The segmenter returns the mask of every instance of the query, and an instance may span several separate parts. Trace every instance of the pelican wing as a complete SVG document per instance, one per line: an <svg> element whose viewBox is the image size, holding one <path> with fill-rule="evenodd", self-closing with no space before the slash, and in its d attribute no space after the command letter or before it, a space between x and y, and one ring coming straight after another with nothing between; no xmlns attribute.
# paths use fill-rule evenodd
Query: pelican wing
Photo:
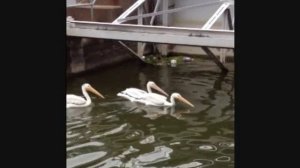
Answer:
<svg viewBox="0 0 300 168"><path fill-rule="evenodd" d="M163 106L166 100L166 97L165 96L157 95L159 94L150 93L145 95L142 98L138 99L135 100L135 102L144 103L142 104L148 105L159 106Z"/></svg>
<svg viewBox="0 0 300 168"><path fill-rule="evenodd" d="M123 91L118 93L117 96L119 96L128 99L133 102L137 102L142 103L147 105L160 106L164 106L164 102L167 101L167 97L156 93L149 93L143 90L135 88L129 88Z"/></svg>
<svg viewBox="0 0 300 168"><path fill-rule="evenodd" d="M85 104L86 100L82 97L70 94L69 93L66 97L66 103L68 104L81 105Z"/></svg>
<svg viewBox="0 0 300 168"><path fill-rule="evenodd" d="M152 96L150 97L161 100L167 100L167 97L166 96L155 93L148 93L148 96Z"/></svg>
<svg viewBox="0 0 300 168"><path fill-rule="evenodd" d="M136 99L140 99L140 98L144 97L145 94L147 94L147 92L143 90L134 88L129 88L117 94L119 96L132 100Z"/></svg>

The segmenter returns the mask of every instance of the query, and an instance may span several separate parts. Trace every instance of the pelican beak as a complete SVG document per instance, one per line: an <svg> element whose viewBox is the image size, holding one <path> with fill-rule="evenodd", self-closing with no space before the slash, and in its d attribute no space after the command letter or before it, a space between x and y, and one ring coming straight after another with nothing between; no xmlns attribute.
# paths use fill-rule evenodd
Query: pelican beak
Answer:
<svg viewBox="0 0 300 168"><path fill-rule="evenodd" d="M86 90L91 92L100 97L104 99L104 96L101 94L95 89L91 86L89 86L89 88L88 86Z"/></svg>
<svg viewBox="0 0 300 168"><path fill-rule="evenodd" d="M155 89L161 93L167 96L169 96L167 93L155 84L154 84L150 86L154 89Z"/></svg>
<svg viewBox="0 0 300 168"><path fill-rule="evenodd" d="M182 102L187 104L188 105L192 107L194 107L194 105L187 100L181 96L177 96L179 97L174 97L176 98Z"/></svg>

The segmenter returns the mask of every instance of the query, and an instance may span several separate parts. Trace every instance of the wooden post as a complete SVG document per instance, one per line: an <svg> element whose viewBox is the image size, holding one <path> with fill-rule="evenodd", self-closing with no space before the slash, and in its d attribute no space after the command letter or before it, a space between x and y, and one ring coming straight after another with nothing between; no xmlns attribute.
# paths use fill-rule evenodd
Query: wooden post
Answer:
<svg viewBox="0 0 300 168"><path fill-rule="evenodd" d="M157 12L159 6L161 2L161 0L157 0L155 7L153 11L153 12ZM147 43L142 43L141 50L142 56L144 53L144 51ZM149 25L153 25L154 21L154 20L156 16L152 16L150 22L149 20Z"/></svg>
<svg viewBox="0 0 300 168"><path fill-rule="evenodd" d="M167 56L168 54L168 45L166 44L162 44L161 47L162 50L161 53L163 56ZM168 18L169 14L163 14L162 18L162 22L163 26L169 26ZM169 2L169 0L163 0L163 2L162 6L163 10L168 10Z"/></svg>
<svg viewBox="0 0 300 168"><path fill-rule="evenodd" d="M137 53L140 58L143 56L143 43L139 42L138 41L137 50L138 52ZM138 14L139 16L142 15L144 10L143 5L142 5L138 7ZM139 18L138 19L138 25L142 25L143 23L143 18L141 17Z"/></svg>
<svg viewBox="0 0 300 168"><path fill-rule="evenodd" d="M70 63L71 73L76 73L81 72L85 70L85 61L83 47L81 42L82 40L82 38L79 38L75 37L70 39L70 53L71 61Z"/></svg>
<svg viewBox="0 0 300 168"><path fill-rule="evenodd" d="M228 16L229 12L228 9L226 9L223 14L223 24L222 22L223 26L223 29L227 29L228 28L228 24L230 24L228 21ZM220 62L225 63L226 61L226 57L227 49L225 49L221 48L220 51Z"/></svg>

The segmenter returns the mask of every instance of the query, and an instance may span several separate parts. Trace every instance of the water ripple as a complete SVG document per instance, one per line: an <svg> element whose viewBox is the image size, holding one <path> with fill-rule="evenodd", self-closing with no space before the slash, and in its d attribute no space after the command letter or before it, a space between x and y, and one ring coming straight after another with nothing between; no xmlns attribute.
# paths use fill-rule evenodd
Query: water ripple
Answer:
<svg viewBox="0 0 300 168"><path fill-rule="evenodd" d="M69 151L78 149L86 147L99 147L104 145L104 143L98 142L89 142L87 143L86 143L70 147L69 147L65 150L68 152Z"/></svg>
<svg viewBox="0 0 300 168"><path fill-rule="evenodd" d="M90 153L79 155L75 157L69 158L67 160L67 168L71 168L85 165L86 164L93 162L101 158L106 155L107 152L99 151L101 152L96 152Z"/></svg>
<svg viewBox="0 0 300 168"><path fill-rule="evenodd" d="M126 123L122 125L117 128L114 129L99 135L92 136L91 139L94 139L109 135L115 134L120 132L124 130L122 129L128 125L128 123L127 125Z"/></svg>
<svg viewBox="0 0 300 168"><path fill-rule="evenodd" d="M115 167L141 167L168 168L175 167L179 168L200 167L227 167L234 164L234 107L235 97L233 64L226 63L230 70L227 74L219 73L219 69L212 61L195 58L192 62L174 67L166 66L154 67L135 63L131 61L105 70L101 70L68 80L67 93L82 94L80 88L82 83L88 82L104 93L106 99L98 99L92 95L93 106L85 108L78 108L66 111L67 128L66 132L67 146L68 167L110 168ZM177 92L194 104L195 108L190 108L179 102L172 108L151 107L131 102L115 95L120 91L133 86L147 91L146 84L150 79L169 94Z"/></svg>
<svg viewBox="0 0 300 168"><path fill-rule="evenodd" d="M171 159L170 158L170 153L174 152L172 151L174 150L165 146L156 146L153 152L147 153L140 155L136 158L132 159L128 162L126 163L126 167L129 166L129 167L141 165L147 165L156 163Z"/></svg>

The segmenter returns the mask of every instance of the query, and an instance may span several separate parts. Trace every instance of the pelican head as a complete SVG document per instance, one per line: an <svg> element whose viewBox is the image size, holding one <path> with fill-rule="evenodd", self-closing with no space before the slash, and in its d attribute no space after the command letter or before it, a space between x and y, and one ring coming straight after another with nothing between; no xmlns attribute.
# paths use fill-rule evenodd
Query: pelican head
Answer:
<svg viewBox="0 0 300 168"><path fill-rule="evenodd" d="M89 84L87 83L86 83L82 85L82 89L86 89L85 90L90 92L98 96L99 97L104 99L104 96L101 94Z"/></svg>
<svg viewBox="0 0 300 168"><path fill-rule="evenodd" d="M178 93L173 93L173 95L172 93L173 97L182 102L192 107L194 107L194 105L184 98Z"/></svg>
<svg viewBox="0 0 300 168"><path fill-rule="evenodd" d="M150 87L154 89L167 96L169 96L166 92L156 85L153 81L149 81L147 84L147 87Z"/></svg>

